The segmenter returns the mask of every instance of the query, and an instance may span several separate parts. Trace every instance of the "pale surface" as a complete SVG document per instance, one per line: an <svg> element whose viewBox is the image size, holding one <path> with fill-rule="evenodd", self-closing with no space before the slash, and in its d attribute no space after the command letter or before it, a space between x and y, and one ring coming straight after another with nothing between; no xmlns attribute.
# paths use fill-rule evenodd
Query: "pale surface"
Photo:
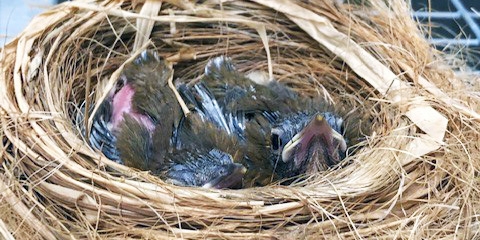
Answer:
<svg viewBox="0 0 480 240"><path fill-rule="evenodd" d="M0 47L5 45L6 43L10 41L27 26L28 22L36 15L44 11L57 1L51 0L22 0L18 1L4 0L0 0Z"/></svg>

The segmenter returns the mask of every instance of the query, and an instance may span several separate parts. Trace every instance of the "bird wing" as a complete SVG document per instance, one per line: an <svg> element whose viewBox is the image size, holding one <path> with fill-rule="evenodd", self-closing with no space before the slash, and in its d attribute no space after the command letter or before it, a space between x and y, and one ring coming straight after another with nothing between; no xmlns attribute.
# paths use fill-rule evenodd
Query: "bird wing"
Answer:
<svg viewBox="0 0 480 240"><path fill-rule="evenodd" d="M196 147L200 146L207 149L212 149L217 148L230 154L235 155L237 150L238 142L236 136L232 133L234 130L219 106L213 95L205 85L199 83L191 87L183 84L178 87L179 92L187 105L193 113L189 115L182 117L178 130L175 134L173 144L178 148L183 148Z"/></svg>
<svg viewBox="0 0 480 240"><path fill-rule="evenodd" d="M117 140L114 134L110 130L108 124L110 122L111 112L111 100L107 100L101 104L93 120L92 126L90 130L88 142L89 142L91 146L99 150L108 158L119 163L122 163L116 145ZM80 129L83 136L87 136L84 122L84 118L86 114L85 102L80 105L80 111L77 115L76 121L78 126L80 126ZM88 111L91 112L94 110L92 105Z"/></svg>
<svg viewBox="0 0 480 240"><path fill-rule="evenodd" d="M232 132L222 111L217 101L213 95L203 83L199 83L194 85L192 89L188 88L185 84L179 86L179 91L184 98L186 102L186 104L192 106L192 110L198 114L204 119L213 123L220 129L227 132L229 135Z"/></svg>

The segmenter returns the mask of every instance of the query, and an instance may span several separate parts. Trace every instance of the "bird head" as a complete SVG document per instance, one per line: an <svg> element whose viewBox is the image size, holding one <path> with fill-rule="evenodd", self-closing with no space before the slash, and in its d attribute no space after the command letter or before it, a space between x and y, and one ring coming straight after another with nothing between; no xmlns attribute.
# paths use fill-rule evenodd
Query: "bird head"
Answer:
<svg viewBox="0 0 480 240"><path fill-rule="evenodd" d="M241 186L242 181L243 177L247 170L243 165L236 163L231 163L217 166L213 166L211 170L212 174L210 175L209 180L205 182L202 186L204 188L214 188L216 189L233 188Z"/></svg>
<svg viewBox="0 0 480 240"><path fill-rule="evenodd" d="M239 186L242 182L246 169L243 165L233 162L231 155L217 149L213 149L207 152L200 149L196 149L194 150L182 150L172 154L171 161L171 165L166 173L167 182L177 185L184 186L195 186L207 188L214 188L218 189L227 188L233 188Z"/></svg>
<svg viewBox="0 0 480 240"><path fill-rule="evenodd" d="M271 130L270 146L277 172L281 177L292 177L299 174L325 170L329 167L339 162L345 155L347 145L344 137L331 126L323 114L317 113L312 116L308 114L301 113L284 119Z"/></svg>

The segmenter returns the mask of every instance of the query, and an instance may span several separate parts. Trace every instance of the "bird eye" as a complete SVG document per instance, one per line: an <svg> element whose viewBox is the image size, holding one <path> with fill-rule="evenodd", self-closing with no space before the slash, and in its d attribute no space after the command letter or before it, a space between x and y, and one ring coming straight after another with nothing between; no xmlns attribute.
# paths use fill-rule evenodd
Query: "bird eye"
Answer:
<svg viewBox="0 0 480 240"><path fill-rule="evenodd" d="M281 145L281 140L277 134L272 134L271 140L272 142L272 149L276 151L277 150L278 150Z"/></svg>
<svg viewBox="0 0 480 240"><path fill-rule="evenodd" d="M277 151L282 148L282 138L281 140L282 131L278 129L272 129L271 136L271 142L272 150Z"/></svg>

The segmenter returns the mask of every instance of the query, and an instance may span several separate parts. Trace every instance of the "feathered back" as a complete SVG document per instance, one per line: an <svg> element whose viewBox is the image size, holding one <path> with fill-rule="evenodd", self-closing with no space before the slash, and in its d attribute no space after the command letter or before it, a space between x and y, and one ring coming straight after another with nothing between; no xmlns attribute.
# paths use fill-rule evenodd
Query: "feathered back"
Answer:
<svg viewBox="0 0 480 240"><path fill-rule="evenodd" d="M127 115L121 124L117 136L117 147L119 150L121 159L123 160L126 166L128 166L143 170L150 170L155 171L157 167L162 165L163 161L152 161L152 151L153 147L152 140L149 130L143 125L138 122L138 121Z"/></svg>
<svg viewBox="0 0 480 240"><path fill-rule="evenodd" d="M174 145L178 148L190 148L201 147L207 149L217 148L234 156L236 155L239 148L239 143L231 128L228 124L226 119L215 98L203 84L197 84L191 89L184 85L178 87L179 91L187 105L191 107L192 115L182 117L178 130L174 139Z"/></svg>
<svg viewBox="0 0 480 240"><path fill-rule="evenodd" d="M245 112L270 111L280 109L285 111L295 104L297 94L276 81L271 81L266 85L258 84L252 81L243 74L237 71L230 58L224 56L220 56L210 60L205 68L205 76L202 80L211 91L226 113Z"/></svg>
<svg viewBox="0 0 480 240"><path fill-rule="evenodd" d="M126 66L123 73L128 84L131 84L135 91L133 98L133 107L140 113L148 114L157 124L161 124L165 122L173 122L172 117L178 117L180 112L180 108L174 93L168 86L168 80L172 75L172 71L162 59L153 51L144 51L134 62Z"/></svg>

